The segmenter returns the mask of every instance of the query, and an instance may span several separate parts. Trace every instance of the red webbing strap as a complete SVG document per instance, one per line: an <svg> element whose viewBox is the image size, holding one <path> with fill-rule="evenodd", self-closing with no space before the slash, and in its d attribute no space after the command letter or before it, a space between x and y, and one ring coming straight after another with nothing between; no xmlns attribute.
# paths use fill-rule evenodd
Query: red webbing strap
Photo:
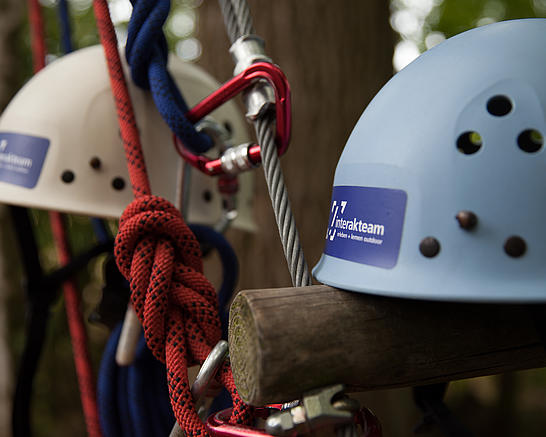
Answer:
<svg viewBox="0 0 546 437"><path fill-rule="evenodd" d="M84 321L80 309L80 299L75 279L69 279L63 285L63 291L76 371L79 387L81 401L87 432L90 437L102 437L99 420L96 396L95 381L88 349L87 338ZM32 37L32 47L34 71L36 73L45 67L46 50L43 20L39 0L28 0L29 21ZM71 256L63 217L59 212L50 212L49 215L51 227L60 263L64 265L69 264Z"/></svg>
<svg viewBox="0 0 546 437"><path fill-rule="evenodd" d="M176 419L187 436L203 436L207 433L194 408L187 372L188 365L202 364L214 345L220 340L221 334L216 291L203 274L200 247L178 210L166 200L151 194L133 110L118 51L117 40L111 20L106 0L93 0L98 30L105 54L131 181L135 199L125 210L121 218L115 244L115 256L121 272L130 282L132 304L142 324L148 347L159 360L166 363L170 399ZM229 366L226 362L219 373L218 378L231 394L234 404L231 423L248 424L252 419L252 409L242 402L237 392Z"/></svg>

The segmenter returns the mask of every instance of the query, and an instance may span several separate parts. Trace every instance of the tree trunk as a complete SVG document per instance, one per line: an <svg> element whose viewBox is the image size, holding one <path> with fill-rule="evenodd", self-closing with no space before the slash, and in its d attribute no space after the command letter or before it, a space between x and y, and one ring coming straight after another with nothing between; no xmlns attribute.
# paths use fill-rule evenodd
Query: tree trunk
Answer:
<svg viewBox="0 0 546 437"><path fill-rule="evenodd" d="M271 2L251 0L250 4L256 33L265 40L267 53L284 71L291 85L293 101L293 128L291 145L282 162L289 194L309 268L314 266L322 253L334 172L339 156L352 129L366 105L392 74L393 34L389 26L389 3L381 1L367 2L356 0L333 2L322 0L278 0ZM235 247L241 266L239 287L245 289L288 286L290 281L262 170L256 170L255 175L256 193L254 207L258 233L251 234L230 230L228 237ZM228 51L229 46L218 2L204 2L200 8L198 37L203 44L203 54L199 63L221 82L232 76L233 64Z"/></svg>

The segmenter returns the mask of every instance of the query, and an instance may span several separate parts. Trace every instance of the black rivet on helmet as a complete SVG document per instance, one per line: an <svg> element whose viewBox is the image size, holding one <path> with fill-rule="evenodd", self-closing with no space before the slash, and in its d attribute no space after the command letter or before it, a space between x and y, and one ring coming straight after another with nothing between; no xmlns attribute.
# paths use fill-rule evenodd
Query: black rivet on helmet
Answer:
<svg viewBox="0 0 546 437"><path fill-rule="evenodd" d="M433 258L439 253L440 249L440 243L436 238L432 237L426 237L420 242L419 249L422 255L428 258Z"/></svg>
<svg viewBox="0 0 546 437"><path fill-rule="evenodd" d="M511 112L512 108L512 103L508 97L503 95L496 95L489 99L487 103L487 110L491 115L499 117L504 116Z"/></svg>
<svg viewBox="0 0 546 437"><path fill-rule="evenodd" d="M523 256L525 253L527 248L525 240L518 236L510 236L506 241L504 245L504 249L507 255L516 258Z"/></svg>
<svg viewBox="0 0 546 437"><path fill-rule="evenodd" d="M463 210L458 212L456 216L456 220L458 221L460 227L465 230L471 230L475 228L478 222L478 218L474 212L468 211Z"/></svg>
<svg viewBox="0 0 546 437"><path fill-rule="evenodd" d="M62 181L66 183L70 183L74 181L75 177L75 173L70 170L66 170L62 173L61 177Z"/></svg>
<svg viewBox="0 0 546 437"><path fill-rule="evenodd" d="M102 165L101 159L95 156L96 157L92 157L89 162L90 167L96 170L100 169Z"/></svg>
<svg viewBox="0 0 546 437"><path fill-rule="evenodd" d="M112 187L116 190L123 190L125 187L125 183L124 179L120 177L117 177L112 180Z"/></svg>

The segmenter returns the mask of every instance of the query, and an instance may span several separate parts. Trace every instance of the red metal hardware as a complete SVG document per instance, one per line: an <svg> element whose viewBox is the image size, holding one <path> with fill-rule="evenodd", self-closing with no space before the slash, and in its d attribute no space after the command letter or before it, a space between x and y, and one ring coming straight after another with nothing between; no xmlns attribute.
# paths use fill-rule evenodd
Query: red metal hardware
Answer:
<svg viewBox="0 0 546 437"><path fill-rule="evenodd" d="M213 415L208 418L206 425L208 433L213 437L272 437L271 435L262 430L240 425L233 425L229 424L228 420L231 414L232 409L228 408ZM266 418L271 410L268 408L256 408L255 413L256 417Z"/></svg>
<svg viewBox="0 0 546 437"><path fill-rule="evenodd" d="M206 424L209 434L213 437L274 437L263 430L241 425L231 425L228 421L232 410L231 408L219 412L209 417ZM360 426L362 437L382 437L382 429L381 424L376 416L368 408L361 408L355 415L355 423ZM283 404L272 404L265 408L255 408L255 417L265 419L273 411L282 409ZM297 437L298 434L295 432L284 437Z"/></svg>
<svg viewBox="0 0 546 437"><path fill-rule="evenodd" d="M186 116L191 122L195 123L223 104L261 79L267 80L274 90L275 94L276 124L276 143L279 156L283 155L286 151L289 143L291 132L291 99L289 83L281 69L276 65L266 62L259 62L252 65L236 76L231 79L187 112ZM205 156L197 155L186 149L181 141L175 135L174 142L179 154L194 167L209 175L216 175L224 173L220 158L212 159ZM260 145L253 145L248 148L248 158L255 166L261 162Z"/></svg>

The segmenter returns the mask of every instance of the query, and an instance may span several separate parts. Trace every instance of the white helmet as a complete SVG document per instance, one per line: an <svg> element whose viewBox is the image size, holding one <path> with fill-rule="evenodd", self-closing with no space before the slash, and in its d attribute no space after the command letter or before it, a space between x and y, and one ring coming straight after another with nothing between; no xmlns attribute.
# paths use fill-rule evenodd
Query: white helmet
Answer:
<svg viewBox="0 0 546 437"><path fill-rule="evenodd" d="M118 122L102 47L92 46L60 58L35 75L20 91L11 102L0 119L0 201L19 205L108 218L118 218L133 197L131 190L123 147L119 134ZM152 192L176 203L182 161L173 145L172 133L159 114L149 93L129 83L129 87L139 130ZM190 177L189 202L187 213L187 222L213 225L222 220L222 197L216 190L216 179L192 170ZM190 107L219 87L219 83L198 67L171 56L169 64L170 71ZM249 142L246 124L233 102L228 102L209 115L221 126L229 126L234 144ZM237 200L238 214L232 225L248 230L256 228L252 217L252 174L241 174Z"/></svg>

